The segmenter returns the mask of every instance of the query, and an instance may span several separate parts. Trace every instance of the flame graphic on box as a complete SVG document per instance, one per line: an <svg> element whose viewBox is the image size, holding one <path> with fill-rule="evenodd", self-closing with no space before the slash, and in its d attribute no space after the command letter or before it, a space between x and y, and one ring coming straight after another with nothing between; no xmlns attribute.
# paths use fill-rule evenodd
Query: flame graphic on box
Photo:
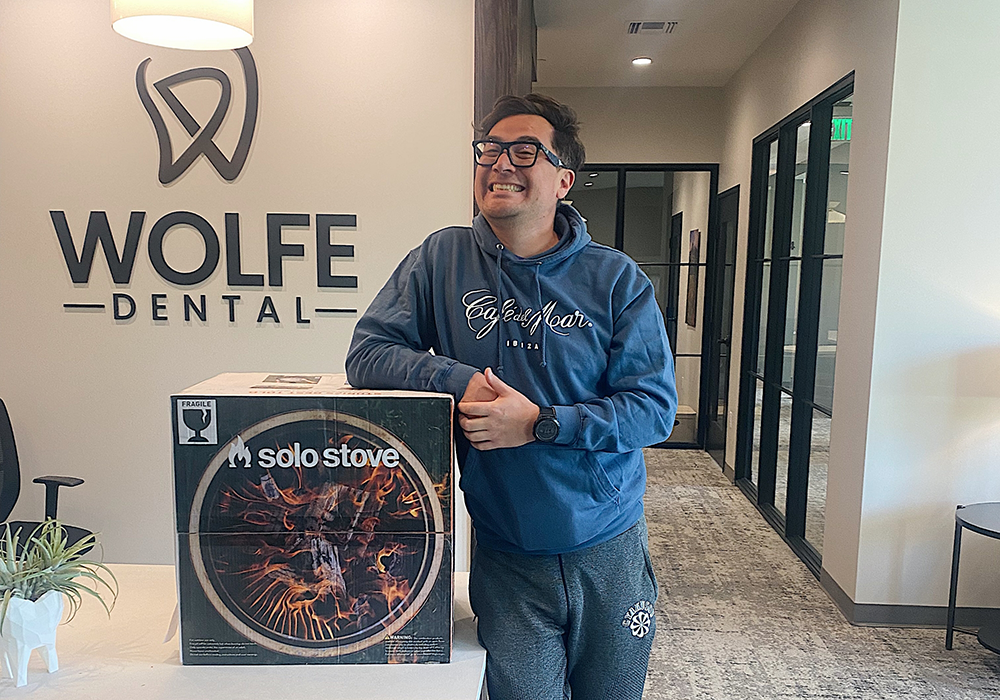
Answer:
<svg viewBox="0 0 1000 700"><path fill-rule="evenodd" d="M247 565L221 566L216 573L238 579L243 607L258 622L286 637L311 642L331 640L361 631L390 614L409 596L420 564L409 560L422 552L401 542L397 533L376 533L379 523L417 520L418 529L423 529L424 512L420 495L400 467L388 468L380 461L372 465L369 475L357 486L326 481L310 484L301 467L291 468L294 478L289 486L280 488L269 471L258 482L249 481L240 488L227 488L220 494L219 511L266 531L256 541L253 561ZM346 434L339 442L356 447L361 438Z"/></svg>
<svg viewBox="0 0 1000 700"><path fill-rule="evenodd" d="M195 571L210 602L230 625L265 648L301 656L335 656L364 649L397 632L415 615L426 600L441 569L445 544L444 517L440 498L448 483L434 484L416 456L403 442L381 427L355 416L327 410L303 410L273 417L244 430L227 451L221 451L209 465L198 487L191 512L190 540ZM274 427L307 420L337 421L339 438L330 438L328 444L381 447L390 446L400 451L400 467L387 468L380 460L345 484L321 478L322 470L293 467L279 471L245 472L247 480L215 492L214 507L228 519L248 524L252 531L239 528L240 556L200 540L201 514L210 484L221 467L250 465L251 453L244 442ZM356 435L347 431L352 425L361 430Z"/></svg>
<svg viewBox="0 0 1000 700"><path fill-rule="evenodd" d="M249 450L246 446L241 436L237 436L237 440L230 448L228 454L228 460L230 468L251 467L251 454ZM240 459L240 463L236 462Z"/></svg>

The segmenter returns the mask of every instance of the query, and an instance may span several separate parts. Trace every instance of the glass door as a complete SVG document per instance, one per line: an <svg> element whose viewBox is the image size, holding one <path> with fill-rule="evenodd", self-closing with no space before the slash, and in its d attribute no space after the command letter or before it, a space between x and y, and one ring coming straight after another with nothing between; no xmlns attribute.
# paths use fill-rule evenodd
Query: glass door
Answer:
<svg viewBox="0 0 1000 700"><path fill-rule="evenodd" d="M832 405L846 200L853 80L850 76L755 140L752 165L750 218L736 472L737 482L815 574L821 565L827 462Z"/></svg>
<svg viewBox="0 0 1000 700"><path fill-rule="evenodd" d="M706 301L708 247L713 244L718 168L714 165L677 167L666 165L584 165L566 199L587 219L588 230L596 242L621 250L634 259L651 281L661 310L674 358L679 402L673 433L663 446L704 447L711 403L703 399L709 357L702 352L708 331L706 321L710 314Z"/></svg>
<svg viewBox="0 0 1000 700"><path fill-rule="evenodd" d="M827 182L827 195L823 212L823 236L808 253L812 274L819 278L812 291L817 298L809 298L808 303L818 307L814 328L808 327L802 332L816 348L812 403L804 403L804 410L811 414L811 423L808 458L808 481L805 506L804 538L821 556L823 549L825 505L831 427L833 410L833 388L837 350L838 322L845 225L847 220L847 192L853 112L853 96L849 94L834 103L832 107Z"/></svg>

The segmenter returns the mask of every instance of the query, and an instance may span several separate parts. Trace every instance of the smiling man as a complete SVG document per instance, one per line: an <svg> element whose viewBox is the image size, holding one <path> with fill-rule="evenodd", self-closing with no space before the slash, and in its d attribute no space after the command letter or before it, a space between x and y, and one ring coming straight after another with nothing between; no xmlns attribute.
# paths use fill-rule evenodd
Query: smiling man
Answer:
<svg viewBox="0 0 1000 700"><path fill-rule="evenodd" d="M452 227L434 233L404 259L358 323L347 359L348 378L355 386L448 392L459 401L458 451L462 488L477 534L469 591L487 656L487 682L491 699L559 700L571 691L573 700L641 698L655 624L656 583L649 557L642 500L647 476L641 448L667 439L677 407L672 358L651 283L627 255L593 242L579 213L563 202L585 157L574 112L547 96L501 97L483 123L473 147L476 166L474 189L480 212L470 227Z"/></svg>

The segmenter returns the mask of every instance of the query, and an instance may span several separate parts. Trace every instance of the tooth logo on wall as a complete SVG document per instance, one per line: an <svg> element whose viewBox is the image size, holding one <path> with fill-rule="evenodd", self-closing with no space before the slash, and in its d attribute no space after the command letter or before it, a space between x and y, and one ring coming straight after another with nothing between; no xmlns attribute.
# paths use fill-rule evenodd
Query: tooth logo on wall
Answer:
<svg viewBox="0 0 1000 700"><path fill-rule="evenodd" d="M248 48L234 50L242 66L246 87L246 100L243 123L238 142L231 158L227 158L213 141L229 110L232 91L231 79L222 70L212 67L202 67L185 70L155 82L153 86L193 140L177 159L173 160L173 147L165 121L150 94L146 77L147 68L152 59L148 58L141 62L136 71L136 86L143 105L153 123L159 147L159 181L164 185L172 183L196 161L199 155L204 155L221 177L230 182L238 177L247 160L255 128L258 108L258 80L255 62ZM174 86L201 79L215 80L221 87L219 102L208 122L202 127L171 90Z"/></svg>

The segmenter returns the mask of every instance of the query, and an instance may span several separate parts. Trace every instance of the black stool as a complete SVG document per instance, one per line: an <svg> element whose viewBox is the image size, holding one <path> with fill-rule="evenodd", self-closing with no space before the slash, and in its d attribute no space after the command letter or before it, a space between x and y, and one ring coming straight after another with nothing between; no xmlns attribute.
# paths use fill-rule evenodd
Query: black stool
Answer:
<svg viewBox="0 0 1000 700"><path fill-rule="evenodd" d="M1000 503L989 502L957 507L955 532L953 549L952 566L945 645L947 650L952 650L955 627L956 602L962 534L964 528L994 539L1000 539ZM1000 653L1000 628L994 625L987 625L980 628L977 637L982 645L993 652ZM972 634L966 630L958 629L958 631Z"/></svg>

